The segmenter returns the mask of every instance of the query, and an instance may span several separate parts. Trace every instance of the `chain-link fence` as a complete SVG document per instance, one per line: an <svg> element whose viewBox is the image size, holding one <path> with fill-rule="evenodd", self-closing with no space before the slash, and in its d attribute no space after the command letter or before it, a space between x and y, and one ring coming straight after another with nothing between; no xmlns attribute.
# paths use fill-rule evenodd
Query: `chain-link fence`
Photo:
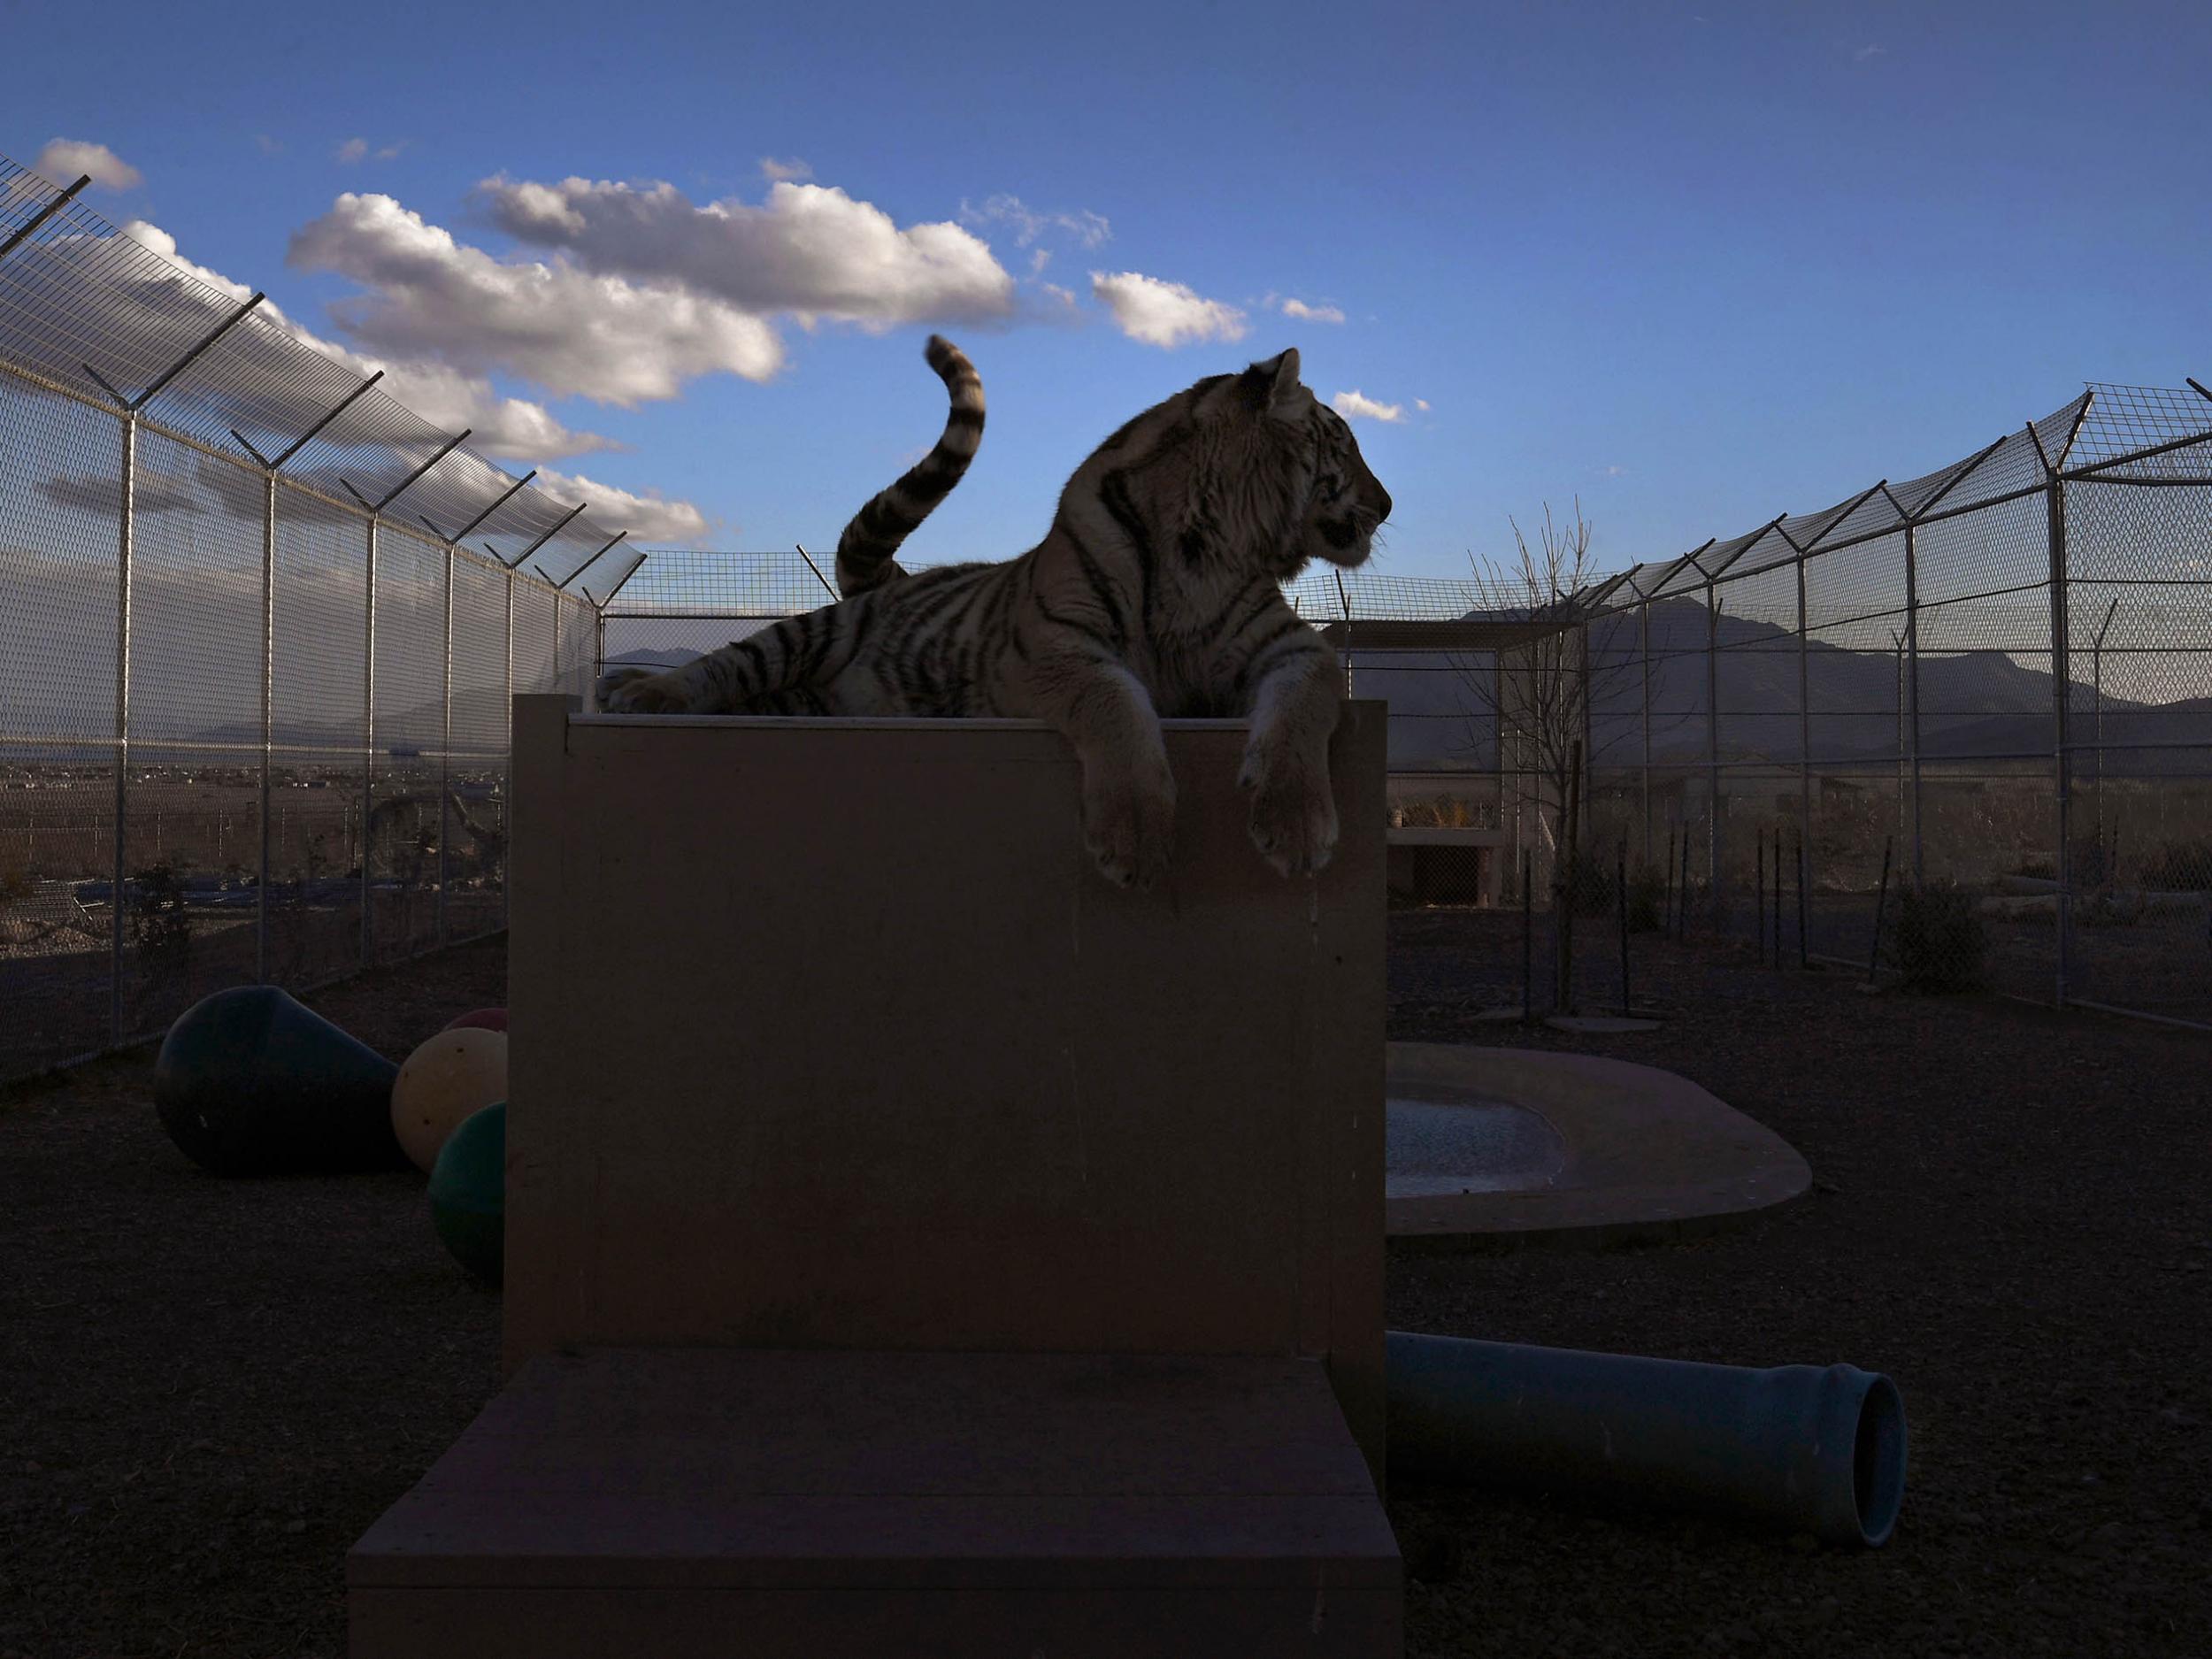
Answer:
<svg viewBox="0 0 2212 1659"><path fill-rule="evenodd" d="M1294 604L1339 643L1355 693L1389 702L1392 895L1400 904L1518 904L1526 885L1538 906L1628 918L1632 929L1750 940L1786 961L1824 960L1934 987L1980 985L2032 997L2212 1025L2212 396L2096 385L2055 413L1921 479L1878 482L1835 504L1597 581L1443 581L1318 570L1290 590ZM835 594L809 556L656 552L641 578L604 611L600 656L613 661L672 664Z"/></svg>
<svg viewBox="0 0 2212 1659"><path fill-rule="evenodd" d="M2212 397L2189 391L2095 385L2062 409L1947 468L1901 484L1882 480L1822 512L1786 518L1663 565L1639 567L1586 620L1587 650L1622 688L1595 695L1589 837L1657 876L1671 860L1705 926L1783 948L1872 966L1932 987L1985 985L2026 996L2212 1023Z"/></svg>
<svg viewBox="0 0 2212 1659"><path fill-rule="evenodd" d="M223 292L84 211L66 190L0 159L0 1079L65 1062L159 1030L206 991L252 980L303 987L503 926L509 696L516 690L587 687L596 641L595 586L615 587L626 557L582 517L495 469L245 298Z"/></svg>

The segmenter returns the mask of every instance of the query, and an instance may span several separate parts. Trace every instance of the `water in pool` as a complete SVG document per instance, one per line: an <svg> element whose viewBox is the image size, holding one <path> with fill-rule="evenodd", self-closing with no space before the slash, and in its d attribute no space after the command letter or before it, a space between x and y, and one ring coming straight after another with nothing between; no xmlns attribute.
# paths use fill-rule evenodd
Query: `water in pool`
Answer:
<svg viewBox="0 0 2212 1659"><path fill-rule="evenodd" d="M1456 1095L1447 1101L1394 1094L1386 1101L1386 1196L1392 1198L1529 1190L1547 1186L1565 1164L1564 1143L1548 1120L1532 1110L1509 1102Z"/></svg>

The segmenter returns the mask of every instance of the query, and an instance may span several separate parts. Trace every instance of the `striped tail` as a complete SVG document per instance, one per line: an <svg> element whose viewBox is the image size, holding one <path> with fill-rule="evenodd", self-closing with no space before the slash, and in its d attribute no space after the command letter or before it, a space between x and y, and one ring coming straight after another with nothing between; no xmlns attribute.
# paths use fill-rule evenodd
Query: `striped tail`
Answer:
<svg viewBox="0 0 2212 1659"><path fill-rule="evenodd" d="M840 595L850 598L902 574L891 556L963 477L979 445L985 418L985 402L979 377L966 355L943 337L933 334L926 344L926 358L949 388L951 406L944 431L928 456L863 507L842 531L837 549L836 570Z"/></svg>

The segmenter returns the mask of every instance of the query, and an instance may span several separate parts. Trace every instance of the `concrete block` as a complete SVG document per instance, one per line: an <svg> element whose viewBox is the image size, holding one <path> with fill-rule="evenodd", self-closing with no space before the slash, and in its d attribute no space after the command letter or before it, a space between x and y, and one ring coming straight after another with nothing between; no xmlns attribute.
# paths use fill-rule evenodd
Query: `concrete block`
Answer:
<svg viewBox="0 0 2212 1659"><path fill-rule="evenodd" d="M1081 846L1077 765L1064 740L1036 722L664 718L580 715L564 697L517 699L511 889L505 1357L510 1371L565 1344L1302 1356L1322 1361L1379 1485L1382 1465L1384 1179L1384 704L1350 704L1331 750L1342 837L1333 865L1314 880L1280 878L1252 848L1236 777L1242 722L1169 722L1165 733L1180 793L1174 872L1152 892L1122 892L1099 879Z"/></svg>

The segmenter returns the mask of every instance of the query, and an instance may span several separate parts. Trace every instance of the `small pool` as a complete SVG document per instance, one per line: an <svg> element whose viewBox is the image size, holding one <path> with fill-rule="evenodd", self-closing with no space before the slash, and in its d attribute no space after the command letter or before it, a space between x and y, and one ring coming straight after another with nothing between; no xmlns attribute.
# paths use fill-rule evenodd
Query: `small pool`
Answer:
<svg viewBox="0 0 2212 1659"><path fill-rule="evenodd" d="M1596 1056L1486 1046L1392 1042L1386 1071L1386 1225L1392 1249L1420 1252L1658 1240L1714 1230L1809 1192L1812 1176L1803 1159L1781 1139L1678 1074Z"/></svg>
<svg viewBox="0 0 2212 1659"><path fill-rule="evenodd" d="M1394 1093L1386 1102L1386 1199L1525 1191L1548 1187L1566 1164L1566 1145L1550 1122L1538 1111L1509 1102L1472 1097L1455 1092L1450 1100Z"/></svg>

